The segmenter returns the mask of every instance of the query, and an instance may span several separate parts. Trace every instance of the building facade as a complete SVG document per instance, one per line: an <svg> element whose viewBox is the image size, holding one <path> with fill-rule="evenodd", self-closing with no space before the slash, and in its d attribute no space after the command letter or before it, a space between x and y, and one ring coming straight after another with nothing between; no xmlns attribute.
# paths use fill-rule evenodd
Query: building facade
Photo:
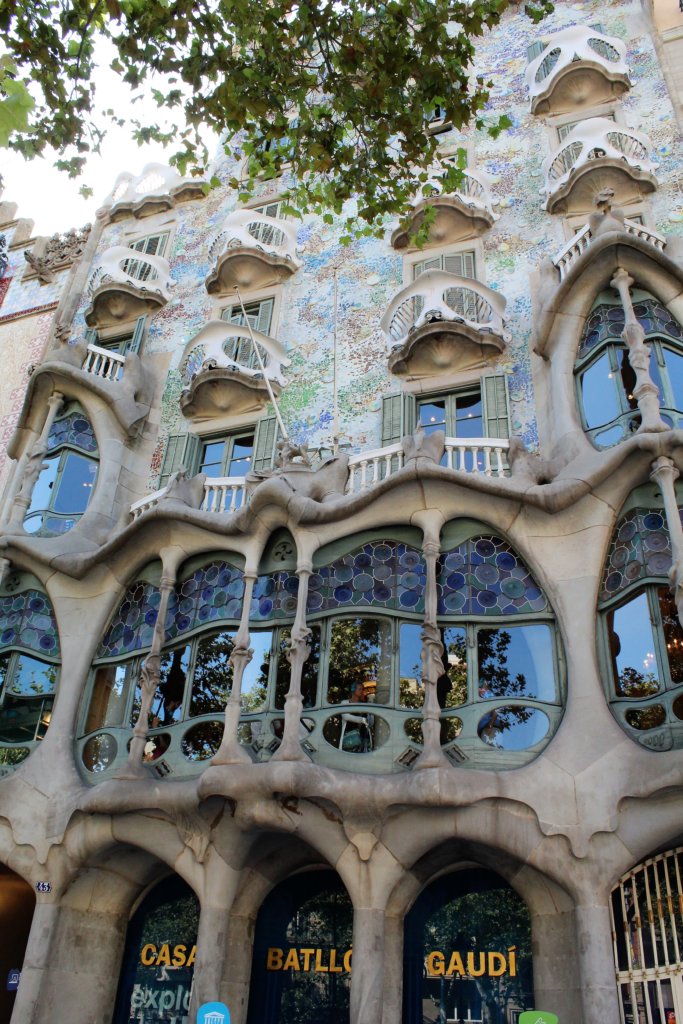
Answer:
<svg viewBox="0 0 683 1024"><path fill-rule="evenodd" d="M526 1010L555 1014L562 1024L679 1024L683 1019L683 537L678 478L683 462L683 223L680 187L680 100L671 63L683 18L634 3L562 5L538 27L515 8L478 45L476 70L492 80L491 114L508 113L513 125L495 140L480 131L457 132L434 112L444 161L468 153L461 191L415 198L412 230L435 208L427 245L415 249L409 231L389 224L384 238L340 244L341 223L282 215L287 177L262 182L246 207L227 184L243 167L221 155L212 170L224 184L210 191L157 164L119 176L76 255L62 264L45 240L31 251L0 343L20 369L3 380L9 454L0 519L0 763L3 1019L22 1024L182 1024L207 1002L224 1001L234 1024L465 1024L516 1024ZM17 357L26 310L48 316L27 334L29 375Z"/></svg>

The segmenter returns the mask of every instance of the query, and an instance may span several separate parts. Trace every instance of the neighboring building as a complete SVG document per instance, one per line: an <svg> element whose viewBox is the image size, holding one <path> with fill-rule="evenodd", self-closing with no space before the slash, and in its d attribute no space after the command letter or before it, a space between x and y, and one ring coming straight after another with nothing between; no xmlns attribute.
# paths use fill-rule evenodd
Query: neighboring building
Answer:
<svg viewBox="0 0 683 1024"><path fill-rule="evenodd" d="M658 29L637 3L559 5L538 29L516 9L477 46L477 70L493 81L492 113L510 112L513 126L496 140L434 120L446 157L464 144L470 160L460 193L416 201L413 226L431 204L437 212L426 248L411 249L409 230L340 246L340 224L284 219L278 202L287 181L264 182L246 210L226 186L208 192L157 164L118 178L64 287L37 283L45 248L33 250L31 297L11 310L56 312L42 359L43 324L29 332L33 370L15 408L16 372L2 381L5 411L16 423L2 516L0 785L4 1015L15 1024L181 1024L205 1002L224 1001L234 1024L516 1024L526 1009L555 1013L562 1024L670 1024L683 1020L683 541L676 480L683 463L683 223L677 116L657 57ZM2 316L0 342L13 360L22 338ZM221 156L213 170L223 182L241 171Z"/></svg>

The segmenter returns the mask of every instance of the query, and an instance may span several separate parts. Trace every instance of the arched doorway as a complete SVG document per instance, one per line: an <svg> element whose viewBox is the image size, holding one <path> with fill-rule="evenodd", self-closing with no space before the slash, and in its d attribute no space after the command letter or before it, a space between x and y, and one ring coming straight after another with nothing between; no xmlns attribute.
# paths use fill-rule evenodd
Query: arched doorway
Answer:
<svg viewBox="0 0 683 1024"><path fill-rule="evenodd" d="M622 1024L676 1024L683 1019L683 846L649 859L629 871L612 891L611 906L617 978Z"/></svg>
<svg viewBox="0 0 683 1024"><path fill-rule="evenodd" d="M113 1024L159 1024L183 1024L187 1021L193 978L200 904L192 890L180 877L172 876L158 883L145 897L131 918L128 928Z"/></svg>
<svg viewBox="0 0 683 1024"><path fill-rule="evenodd" d="M25 954L35 906L35 897L31 886L18 875L5 866L0 865L0 1023L9 1024L15 1001L17 988L20 978L16 974L21 971Z"/></svg>
<svg viewBox="0 0 683 1024"><path fill-rule="evenodd" d="M248 1024L341 1024L348 1019L353 919L353 908L348 894L336 873L326 870L306 872L289 878L277 886L264 901L257 918L252 966Z"/></svg>
<svg viewBox="0 0 683 1024"><path fill-rule="evenodd" d="M440 877L424 889L405 918L404 933L404 979L403 1024L515 1024L521 1011L533 1007L533 988L530 914L523 899L495 872L479 868L466 868Z"/></svg>

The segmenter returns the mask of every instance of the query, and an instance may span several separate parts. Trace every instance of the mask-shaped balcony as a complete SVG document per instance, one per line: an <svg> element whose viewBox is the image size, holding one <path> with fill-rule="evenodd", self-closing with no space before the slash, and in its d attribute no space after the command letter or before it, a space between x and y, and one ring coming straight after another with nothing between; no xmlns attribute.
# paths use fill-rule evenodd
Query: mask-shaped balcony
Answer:
<svg viewBox="0 0 683 1024"><path fill-rule="evenodd" d="M432 207L435 211L435 219L429 230L429 244L449 244L478 236L491 227L497 217L493 210L492 199L482 174L472 171L465 171L461 186L454 193L440 194L438 181L427 183L433 186L435 193L417 201L414 205L409 223L396 229L391 236L391 245L398 250L408 247L410 236L416 234L422 223L426 209Z"/></svg>
<svg viewBox="0 0 683 1024"><path fill-rule="evenodd" d="M209 254L213 267L206 281L207 290L211 294L230 290L237 286L247 289L255 289L272 286L288 278L300 268L301 264L296 255L296 230L290 223L257 211L236 210L227 217L220 233L212 244Z"/></svg>
<svg viewBox="0 0 683 1024"><path fill-rule="evenodd" d="M247 327L218 320L208 322L188 344L181 366L186 386L181 395L180 406L185 417L199 419L213 417L225 413L236 414L260 410L269 400L266 378L277 398L286 382L281 368L291 365L280 342L255 330L253 336L258 345L264 367L262 373Z"/></svg>
<svg viewBox="0 0 683 1024"><path fill-rule="evenodd" d="M174 169L159 163L148 163L140 175L135 176L128 172L123 172L117 177L113 190L104 200L103 209L108 211L110 221L115 221L131 215L137 218L144 218L173 208L179 203L202 197L204 193L203 182L198 179L191 180L185 179Z"/></svg>
<svg viewBox="0 0 683 1024"><path fill-rule="evenodd" d="M575 214L592 213L596 195L608 188L614 192L614 203L620 206L635 202L656 189L655 165L649 158L649 140L643 135L605 118L592 118L577 124L561 143L557 150L544 161L546 208L550 213Z"/></svg>
<svg viewBox="0 0 683 1024"><path fill-rule="evenodd" d="M106 327L134 319L142 315L155 313L170 300L173 283L168 262L162 257L148 254L123 246L115 246L105 251L94 268L87 286L87 292L90 303L85 315L87 326Z"/></svg>
<svg viewBox="0 0 683 1024"><path fill-rule="evenodd" d="M540 55L528 65L526 74L533 114L560 114L572 112L581 107L592 107L619 97L631 87L625 60L626 48L621 41L584 26L575 25L553 35Z"/></svg>
<svg viewBox="0 0 683 1024"><path fill-rule="evenodd" d="M506 303L503 297L477 281L443 271L427 271L395 296L381 321L389 353L388 368L395 375L428 376L461 370L480 365L489 357L498 355L504 350L508 337L503 324L503 315Z"/></svg>

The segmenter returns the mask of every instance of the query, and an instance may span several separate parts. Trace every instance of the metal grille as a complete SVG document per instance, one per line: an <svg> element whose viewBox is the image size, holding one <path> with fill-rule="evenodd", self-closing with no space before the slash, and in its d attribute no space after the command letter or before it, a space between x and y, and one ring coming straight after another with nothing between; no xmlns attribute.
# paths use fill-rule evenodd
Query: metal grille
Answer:
<svg viewBox="0 0 683 1024"><path fill-rule="evenodd" d="M649 859L626 874L612 892L611 911L615 960L622 1024L664 1024L683 1019L683 987L681 980L683 945L683 847Z"/></svg>

